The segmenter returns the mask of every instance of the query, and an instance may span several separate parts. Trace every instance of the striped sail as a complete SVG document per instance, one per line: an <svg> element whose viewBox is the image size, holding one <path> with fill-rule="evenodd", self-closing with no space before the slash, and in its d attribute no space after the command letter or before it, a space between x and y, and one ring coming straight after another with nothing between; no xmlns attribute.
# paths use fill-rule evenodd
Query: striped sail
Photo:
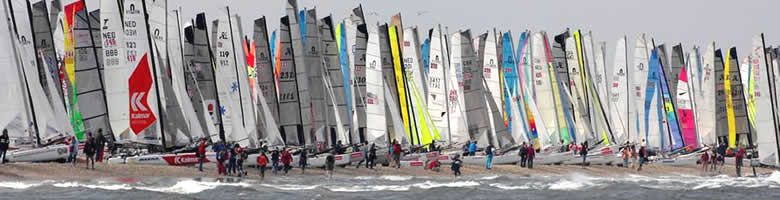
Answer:
<svg viewBox="0 0 780 200"><path fill-rule="evenodd" d="M405 74L401 57L401 52L399 44L400 39L397 30L399 26L394 25L389 27L388 28L388 38L392 55L393 66L395 78L394 79L398 95L400 113L404 128L407 134L406 141L400 141L406 144L419 144L416 127L411 123L415 123L411 116L414 113L410 113L411 102L408 101L408 97Z"/></svg>
<svg viewBox="0 0 780 200"><path fill-rule="evenodd" d="M621 141L634 141L630 138L636 137L629 134L629 110L629 89L628 85L629 81L627 76L628 72L628 63L627 40L625 36L623 36L617 41L615 49L614 65L612 73L612 79L609 92L609 101L610 120L615 136Z"/></svg>
<svg viewBox="0 0 780 200"><path fill-rule="evenodd" d="M752 95L755 99L755 108L759 111L754 114L754 118L755 125L757 132L756 142L758 146L759 156L759 161L764 164L776 166L780 166L780 161L778 153L778 149L777 120L773 113L776 113L775 108L772 104L772 101L776 101L770 91L775 83L770 83L772 76L770 73L772 70L768 62L766 50L763 33L753 37L752 41L753 45L753 50L751 55L750 64L753 69L753 77L751 77L754 83L752 90Z"/></svg>
<svg viewBox="0 0 780 200"><path fill-rule="evenodd" d="M371 126L367 127L366 134L366 140L374 143L387 144L388 142L386 136L387 132L386 128L385 101L384 81L382 67L382 59L380 47L379 32L378 26L372 25L368 27L368 39L366 48L365 73L366 74L365 78L366 82L365 89L365 104L366 116L365 120L371 122Z"/></svg>
<svg viewBox="0 0 780 200"><path fill-rule="evenodd" d="M661 67L659 72L660 78L660 86L661 96L663 99L665 118L665 123L667 123L667 127L670 135L669 141L670 141L671 150L675 150L684 147L684 143L681 132L678 120L677 119L676 109L674 101L671 97L677 95L672 95L670 85L668 81L667 74L665 67ZM659 45L660 52L663 52L663 45Z"/></svg>
<svg viewBox="0 0 780 200"><path fill-rule="evenodd" d="M714 42L710 42L707 46L701 58L702 71L701 72L701 83L699 91L702 91L697 94L699 100L696 105L697 115L697 119L699 131L698 135L701 139L701 145L712 145L717 144L717 136L716 122L720 121L716 117L716 113L720 113L718 108L725 105L716 100L716 79L721 81L722 74L718 75L715 70L720 70L714 63L718 62L722 64L722 60L717 60L715 57L715 46ZM723 87L718 87L718 91Z"/></svg>
<svg viewBox="0 0 780 200"><path fill-rule="evenodd" d="M288 0L286 11L289 22L289 32L291 43L291 52L293 56L291 58L294 62L294 74L289 74L295 76L296 86L296 93L294 98L289 98L286 100L293 100L298 102L301 127L303 129L298 129L297 136L300 142L296 145L310 144L313 142L310 134L312 129L313 116L312 109L312 101L309 88L308 69L306 62L304 38L302 34L301 24L305 24L304 18L299 18L297 4L294 0ZM291 132L296 133L292 130L284 130L288 133ZM296 144L289 141L289 137L287 143L288 144ZM280 93L280 95L284 95L287 93ZM282 110L286 110L286 108L282 108Z"/></svg>
<svg viewBox="0 0 780 200"><path fill-rule="evenodd" d="M739 69L741 77L741 82L744 87L743 97L746 101L746 106L748 113L748 117L750 121L751 128L755 129L755 123L754 118L755 110L755 106L754 102L755 102L753 87L754 83L753 76L754 68L751 64L751 55L747 56L748 57L743 57L739 64Z"/></svg>
<svg viewBox="0 0 780 200"><path fill-rule="evenodd" d="M128 80L133 66L127 64L125 53L125 40L122 16L120 12L120 6L116 0L102 0L100 4L101 15L101 29L103 48L104 78L109 117L113 134L115 139L120 142L126 142L133 139L130 130L129 112L130 108L129 100L130 98Z"/></svg>
<svg viewBox="0 0 780 200"><path fill-rule="evenodd" d="M234 53L235 66L237 74L237 78L239 89L239 100L241 112L242 114L244 133L249 140L249 147L256 147L258 136L256 126L256 118L254 100L252 95L253 89L249 83L249 69L246 57L242 47L244 35L243 29L241 27L242 22L240 17L236 14L230 14L230 27L233 51Z"/></svg>
<svg viewBox="0 0 780 200"><path fill-rule="evenodd" d="M698 120L700 114L698 108L697 102L700 102L701 73L702 73L701 54L700 56L699 51L700 47L694 46L690 52L686 54L686 76L688 92L687 96L688 96L690 102L689 105L692 112L693 119L692 124L693 122L694 131L696 139L695 143L695 147L703 146L702 139L699 133L700 123ZM680 107L682 107L682 101L680 101Z"/></svg>
<svg viewBox="0 0 780 200"><path fill-rule="evenodd" d="M559 129L557 135L551 135L552 139L551 140L557 145L562 145L570 143L571 140L570 137L569 121L565 109L564 104L565 105L561 85L558 79L557 69L554 64L552 58L552 53L546 33L544 33L544 40L543 40L545 56L546 58L543 62L549 67L550 78L553 96L555 103L556 120L558 124Z"/></svg>
<svg viewBox="0 0 780 200"><path fill-rule="evenodd" d="M525 141L525 128L526 126L524 120L521 120L519 116L511 116L514 115L520 115L520 111L517 102L520 95L518 76L517 60L515 56L512 42L511 32L504 32L501 41L502 61L501 66L503 83L502 86L503 88L502 101L505 102L502 108L504 113L508 120L507 127L514 140L517 142ZM516 108L513 112L512 108Z"/></svg>
<svg viewBox="0 0 780 200"><path fill-rule="evenodd" d="M728 126L728 143L729 147L736 147L738 140L742 146L746 146L751 139L751 130L747 110L747 106L743 95L744 89L741 83L741 76L739 70L736 48L733 47L729 49L729 53L724 63L724 92L726 95L726 118Z"/></svg>

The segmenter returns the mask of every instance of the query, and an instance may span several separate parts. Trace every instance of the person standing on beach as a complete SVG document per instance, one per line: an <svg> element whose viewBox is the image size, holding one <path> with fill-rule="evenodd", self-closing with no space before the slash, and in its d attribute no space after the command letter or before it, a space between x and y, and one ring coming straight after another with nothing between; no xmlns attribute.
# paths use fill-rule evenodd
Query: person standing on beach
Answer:
<svg viewBox="0 0 780 200"><path fill-rule="evenodd" d="M291 164L292 160L292 156L286 148L281 152L281 162L282 162L284 166L283 165L285 175L287 175L289 170L292 168Z"/></svg>
<svg viewBox="0 0 780 200"><path fill-rule="evenodd" d="M645 146L641 146L639 152L638 151L639 157L639 164L638 171L641 171L644 163L646 162L647 154L646 148Z"/></svg>
<svg viewBox="0 0 780 200"><path fill-rule="evenodd" d="M477 141L473 141L470 146L469 149L469 154L470 156L474 156L476 155L477 147Z"/></svg>
<svg viewBox="0 0 780 200"><path fill-rule="evenodd" d="M103 131L101 127L97 131L98 134L97 135L95 138L95 142L96 152L95 158L96 162L102 162L105 144L106 143L105 138L103 135Z"/></svg>
<svg viewBox="0 0 780 200"><path fill-rule="evenodd" d="M526 150L527 154L527 160L526 167L529 169L533 169L533 160L535 157L535 150L530 146L528 146Z"/></svg>
<svg viewBox="0 0 780 200"><path fill-rule="evenodd" d="M237 173L237 155L236 148L238 147L237 144L233 144L229 146L229 159L228 170L228 174L232 175L236 175Z"/></svg>
<svg viewBox="0 0 780 200"><path fill-rule="evenodd" d="M279 168L278 170L279 164L279 159L280 157L278 148L276 148L271 154L272 167L272 171L274 175L277 175Z"/></svg>
<svg viewBox="0 0 780 200"><path fill-rule="evenodd" d="M462 162L460 158L460 155L455 155L455 156L451 165L451 169L453 170L454 174L455 177L461 176L461 173L460 169L462 165Z"/></svg>
<svg viewBox="0 0 780 200"><path fill-rule="evenodd" d="M582 157L582 165L583 167L586 166L586 162L587 156L589 150L588 141L586 141L582 143L582 151L581 149L580 153Z"/></svg>
<svg viewBox="0 0 780 200"><path fill-rule="evenodd" d="M631 145L630 149L631 159L632 159L631 168L632 169L636 168L637 160L638 155L637 157L636 147L635 145Z"/></svg>
<svg viewBox="0 0 780 200"><path fill-rule="evenodd" d="M461 154L465 156L471 154L469 153L470 151L470 146L471 142L469 139L463 146L463 151L464 152Z"/></svg>
<svg viewBox="0 0 780 200"><path fill-rule="evenodd" d="M522 168L526 167L527 155L527 145L524 141L521 145L519 150L518 153L521 159L520 162L521 169Z"/></svg>
<svg viewBox="0 0 780 200"><path fill-rule="evenodd" d="M236 168L239 177L246 174L243 168L243 163L247 156L240 144L236 144L235 152L236 154L236 164L234 167Z"/></svg>
<svg viewBox="0 0 780 200"><path fill-rule="evenodd" d="M366 167L372 169L374 169L376 157L376 148L375 143L372 143L368 152L368 160L366 163Z"/></svg>
<svg viewBox="0 0 780 200"><path fill-rule="evenodd" d="M3 129L2 135L0 135L0 163L4 164L5 163L6 151L7 151L9 147L9 143L10 143L7 129Z"/></svg>
<svg viewBox="0 0 780 200"><path fill-rule="evenodd" d="M364 152L363 153L364 159L358 162L356 166L356 168L359 168L363 162L366 162L366 168L368 168L368 155L369 157L368 148L369 148L368 143L367 141L364 141L363 146L362 146L360 151Z"/></svg>
<svg viewBox="0 0 780 200"><path fill-rule="evenodd" d="M396 168L400 168L400 162L402 150L400 145L397 140L394 144L393 147L393 159L395 162L395 166Z"/></svg>
<svg viewBox="0 0 780 200"><path fill-rule="evenodd" d="M205 157L206 149L206 144L207 138L203 137L205 138L202 138L198 146L197 155L197 156L199 159L199 168L198 168L200 172L203 172L203 165L206 155Z"/></svg>
<svg viewBox="0 0 780 200"><path fill-rule="evenodd" d="M94 170L96 144L94 138L93 138L91 133L87 132L88 134L85 145L84 146L84 153L86 154L87 164L86 166L88 170L90 167L90 162L92 165L92 169Z"/></svg>
<svg viewBox="0 0 780 200"><path fill-rule="evenodd" d="M326 175L330 178L332 178L334 170L335 164L335 158L333 154L329 154L326 158L326 168L325 166L326 171Z"/></svg>
<svg viewBox="0 0 780 200"><path fill-rule="evenodd" d="M72 164L72 167L75 167L77 163L77 157L79 150L79 140L75 137L77 136L72 136L71 139L71 143L69 160Z"/></svg>
<svg viewBox="0 0 780 200"><path fill-rule="evenodd" d="M490 170L492 167L492 159L494 155L494 146L491 144L490 144L485 148L486 158L486 163L485 165L486 169Z"/></svg>
<svg viewBox="0 0 780 200"><path fill-rule="evenodd" d="M264 180L264 176L268 161L268 159L265 153L266 152L261 152L261 155L258 157L257 162L258 163L257 165L260 172L261 181L263 178Z"/></svg>
<svg viewBox="0 0 780 200"><path fill-rule="evenodd" d="M736 173L737 177L741 177L741 169L743 166L743 160L745 153L744 147L743 149L740 144L737 144L736 148L737 148L735 156L735 158L736 164L735 162L736 169Z"/></svg>
<svg viewBox="0 0 780 200"><path fill-rule="evenodd" d="M628 164L630 155L629 148L631 147L627 146L626 146L622 149L621 154L622 152L623 166L624 168L628 168Z"/></svg>
<svg viewBox="0 0 780 200"><path fill-rule="evenodd" d="M702 165L703 171L706 172L708 171L708 167L709 157L710 157L707 151L704 151L701 156L700 160Z"/></svg>
<svg viewBox="0 0 780 200"><path fill-rule="evenodd" d="M299 157L299 167L301 170L301 174L304 174L305 170L305 169L307 166L308 152L306 148L302 149L300 154Z"/></svg>
<svg viewBox="0 0 780 200"><path fill-rule="evenodd" d="M342 141L338 139L337 144L335 144L334 148L336 152L334 153L339 154L343 154L345 153L345 149L346 149L343 145Z"/></svg>
<svg viewBox="0 0 780 200"><path fill-rule="evenodd" d="M227 155L226 149L225 145L223 141L221 141L214 145L214 150L216 153L217 164L218 174L221 175L226 175L226 172L224 164L225 158Z"/></svg>

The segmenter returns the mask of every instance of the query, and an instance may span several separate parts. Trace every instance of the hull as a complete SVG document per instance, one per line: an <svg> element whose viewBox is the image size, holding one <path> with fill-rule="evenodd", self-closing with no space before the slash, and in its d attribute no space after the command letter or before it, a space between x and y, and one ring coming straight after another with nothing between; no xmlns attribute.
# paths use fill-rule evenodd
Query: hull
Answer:
<svg viewBox="0 0 780 200"><path fill-rule="evenodd" d="M516 154L518 153L506 153L508 154L498 156L494 156L492 162L493 165L504 165L515 164L519 162L521 158ZM464 164L477 165L485 165L487 156L483 156L479 155L480 156L471 156L463 157L462 160Z"/></svg>
<svg viewBox="0 0 780 200"><path fill-rule="evenodd" d="M400 163L402 168L414 168L421 169L425 168L425 163L427 162L419 161L401 161Z"/></svg>
<svg viewBox="0 0 780 200"><path fill-rule="evenodd" d="M9 162L38 162L53 161L63 159L67 159L69 155L69 147L66 145L54 145L46 147L32 149L18 150L12 151L7 153L6 158Z"/></svg>
<svg viewBox="0 0 780 200"><path fill-rule="evenodd" d="M195 153L183 153L181 154L156 154L137 156L130 157L126 158L124 163L132 165L138 164L139 165L157 165L180 166L189 166L199 164L199 160ZM216 160L216 153L212 152L207 152L205 157L204 163L215 162ZM115 162L119 162L119 159L114 159ZM109 161L110 164L113 161Z"/></svg>
<svg viewBox="0 0 780 200"><path fill-rule="evenodd" d="M687 155L681 156L674 158L668 159L664 159L656 160L656 163L664 165L677 166L692 165L696 165L698 162L702 153L693 153Z"/></svg>
<svg viewBox="0 0 780 200"><path fill-rule="evenodd" d="M565 161L572 159L575 156L570 152L565 152L561 153L552 153L545 155L540 155L536 156L534 160L534 164L550 165L551 164L561 164Z"/></svg>
<svg viewBox="0 0 780 200"><path fill-rule="evenodd" d="M408 154L403 156L401 160L404 161L427 161L425 162L432 160L439 159L440 154L437 152L430 152L426 153L422 153Z"/></svg>

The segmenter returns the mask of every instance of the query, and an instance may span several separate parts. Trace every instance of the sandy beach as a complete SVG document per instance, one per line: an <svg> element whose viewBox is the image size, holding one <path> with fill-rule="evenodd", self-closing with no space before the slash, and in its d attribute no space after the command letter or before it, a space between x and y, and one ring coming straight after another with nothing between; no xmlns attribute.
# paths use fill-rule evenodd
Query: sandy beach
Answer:
<svg viewBox="0 0 780 200"><path fill-rule="evenodd" d="M225 177L217 174L216 170L212 164L209 168L204 167L204 172L199 172L196 167L185 167L142 165L111 165L103 163L97 163L94 170L87 170L83 162L73 168L70 164L52 163L8 163L0 165L0 180L53 179L60 179L77 180L114 177L119 178L127 177L132 178L159 177L194 178L206 177L213 178ZM720 173L705 173L701 171L700 166L667 166L651 164L644 167L642 171L612 166L586 166L588 167L565 165L538 165L531 169L522 168L515 165L497 165L491 170L486 170L483 166L466 165L462 170L464 176L489 176L500 175L523 176L561 176L569 174L581 174L596 177L620 177L628 175L657 176L675 176L679 175L712 176L724 174L730 176L736 176L735 166L726 165ZM445 165L440 172L420 169L410 169L406 168L398 169L387 167L378 167L374 169L358 168L351 166L335 169L335 176L376 176L387 175L410 176L444 177L453 176L449 166ZM287 176L325 176L325 171L321 169L306 169L303 175L299 168L294 168ZM255 169L249 169L247 179L259 179L259 172ZM760 175L770 174L776 170L763 168L756 168L756 172ZM743 168L743 175L752 175L752 168ZM265 178L277 178L268 170Z"/></svg>

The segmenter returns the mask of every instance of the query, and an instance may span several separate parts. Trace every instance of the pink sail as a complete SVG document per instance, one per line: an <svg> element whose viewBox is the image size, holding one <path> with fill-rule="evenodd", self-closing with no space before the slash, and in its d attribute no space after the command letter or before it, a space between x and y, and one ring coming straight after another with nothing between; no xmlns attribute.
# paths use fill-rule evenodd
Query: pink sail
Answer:
<svg viewBox="0 0 780 200"><path fill-rule="evenodd" d="M698 147L696 132L696 129L692 107L693 109L690 92L688 84L686 68L682 68L678 78L679 80L677 87L677 95L678 111L680 122L682 129L683 140L686 145L694 148Z"/></svg>

